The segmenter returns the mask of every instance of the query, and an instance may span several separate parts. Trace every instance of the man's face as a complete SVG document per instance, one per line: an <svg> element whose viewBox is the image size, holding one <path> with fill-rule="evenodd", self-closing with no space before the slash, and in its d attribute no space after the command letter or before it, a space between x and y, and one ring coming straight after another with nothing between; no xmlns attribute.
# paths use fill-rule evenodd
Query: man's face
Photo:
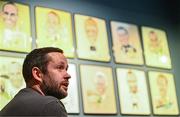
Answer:
<svg viewBox="0 0 180 117"><path fill-rule="evenodd" d="M135 80L129 80L128 82L129 84L130 92L135 94L136 93L138 92L137 81Z"/></svg>
<svg viewBox="0 0 180 117"><path fill-rule="evenodd" d="M3 20L5 24L8 28L13 28L16 24L18 18L17 14L18 16L18 11L16 6L14 5L8 4L6 6L5 4L3 11L3 13L2 17L3 15Z"/></svg>
<svg viewBox="0 0 180 117"><path fill-rule="evenodd" d="M67 93L69 82L70 81L68 81L71 76L67 73L68 65L67 60L64 56L64 55L58 52L53 52L48 54L49 58L50 56L50 60L48 64L47 65L47 73L43 74L43 83L41 85L42 88L45 93L45 95L50 95L55 97L59 99L61 99L67 96L68 93Z"/></svg>
<svg viewBox="0 0 180 117"><path fill-rule="evenodd" d="M137 79L135 75L136 74L130 73L128 75L127 81L129 88L130 92L134 94L136 94L138 92L138 88Z"/></svg>
<svg viewBox="0 0 180 117"><path fill-rule="evenodd" d="M150 33L149 36L151 42L157 42L158 40L157 34L154 32L152 33Z"/></svg>
<svg viewBox="0 0 180 117"><path fill-rule="evenodd" d="M106 89L106 83L105 78L103 78L99 76L99 78L97 78L96 87L96 88L100 95L103 95L105 93Z"/></svg>
<svg viewBox="0 0 180 117"><path fill-rule="evenodd" d="M125 30L118 30L117 32L119 41L121 41L119 42L123 44L121 45L125 45L129 44L129 38L128 40L129 36L126 32Z"/></svg>
<svg viewBox="0 0 180 117"><path fill-rule="evenodd" d="M89 19L85 24L85 28L86 34L88 38L88 40L89 38L91 42L95 42L97 38L98 34L98 29L97 25L95 21L91 19Z"/></svg>
<svg viewBox="0 0 180 117"><path fill-rule="evenodd" d="M97 27L94 25L88 25L86 28L86 32L88 37L92 38L96 38L97 36Z"/></svg>
<svg viewBox="0 0 180 117"><path fill-rule="evenodd" d="M49 13L48 16L48 20L47 18L48 24L50 27L54 27L59 24L59 20L58 16L52 13Z"/></svg>

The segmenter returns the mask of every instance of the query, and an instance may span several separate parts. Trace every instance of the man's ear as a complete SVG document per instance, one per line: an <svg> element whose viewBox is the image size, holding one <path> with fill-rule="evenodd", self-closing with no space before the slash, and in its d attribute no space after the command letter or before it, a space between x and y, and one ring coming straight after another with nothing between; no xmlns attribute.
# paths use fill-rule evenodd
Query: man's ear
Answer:
<svg viewBox="0 0 180 117"><path fill-rule="evenodd" d="M39 68L37 67L33 67L32 70L32 74L34 79L39 82L42 83L43 79L42 80L43 74Z"/></svg>

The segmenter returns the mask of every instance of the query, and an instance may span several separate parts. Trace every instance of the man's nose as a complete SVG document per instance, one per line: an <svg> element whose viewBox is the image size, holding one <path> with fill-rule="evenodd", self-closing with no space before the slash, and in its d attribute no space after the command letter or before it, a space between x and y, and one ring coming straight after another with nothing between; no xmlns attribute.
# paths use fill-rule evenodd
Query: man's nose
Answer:
<svg viewBox="0 0 180 117"><path fill-rule="evenodd" d="M71 75L70 74L66 72L65 78L68 79L72 78L71 77Z"/></svg>
<svg viewBox="0 0 180 117"><path fill-rule="evenodd" d="M6 18L9 19L11 18L11 15L10 14L6 14Z"/></svg>

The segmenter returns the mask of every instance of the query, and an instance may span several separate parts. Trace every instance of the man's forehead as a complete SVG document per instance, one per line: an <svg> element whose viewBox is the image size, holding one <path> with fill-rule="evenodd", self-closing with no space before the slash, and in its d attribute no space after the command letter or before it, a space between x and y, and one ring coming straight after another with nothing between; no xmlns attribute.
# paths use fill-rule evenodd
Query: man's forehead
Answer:
<svg viewBox="0 0 180 117"><path fill-rule="evenodd" d="M7 9L11 10L15 11L13 10L17 11L17 7L16 6L11 4L8 4L4 6L4 10L8 10Z"/></svg>
<svg viewBox="0 0 180 117"><path fill-rule="evenodd" d="M67 62L67 60L65 56L64 57L63 53L57 52L50 52L52 53L48 53L48 55L52 60L52 61L56 62L54 61L59 62Z"/></svg>

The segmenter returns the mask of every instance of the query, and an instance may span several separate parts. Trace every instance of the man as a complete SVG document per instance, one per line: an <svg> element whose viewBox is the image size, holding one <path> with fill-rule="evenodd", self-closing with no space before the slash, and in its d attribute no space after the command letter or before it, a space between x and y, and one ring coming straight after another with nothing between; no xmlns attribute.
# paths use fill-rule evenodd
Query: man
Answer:
<svg viewBox="0 0 180 117"><path fill-rule="evenodd" d="M68 65L67 60L63 54L63 52L61 49L50 47L45 47L47 48L42 48L36 49L31 52L27 55L23 64L23 71L22 69L24 79L25 79L26 84L26 88L22 89L10 102L9 104L8 104L2 109L1 114L3 116L12 116L16 115L21 116L21 115L26 116L57 116L66 117L67 113L64 107L64 105L58 100L67 96L67 92L68 88L69 80L71 76L67 73Z"/></svg>
<svg viewBox="0 0 180 117"><path fill-rule="evenodd" d="M2 17L6 27L9 28L14 28L16 26L18 19L18 9L16 5L12 2L9 2L5 4L4 5L2 9Z"/></svg>
<svg viewBox="0 0 180 117"><path fill-rule="evenodd" d="M163 49L161 40L159 39L157 33L154 31L152 30L150 31L148 37L149 35L149 45L148 43L149 49L151 52L161 56L162 54L163 56Z"/></svg>
<svg viewBox="0 0 180 117"><path fill-rule="evenodd" d="M138 93L139 92L138 89L139 91L138 86L138 80L136 75L133 71L129 70L128 69L127 76L127 82L129 90L129 93L131 97L131 105L132 109L138 109L139 108L139 104Z"/></svg>
<svg viewBox="0 0 180 117"><path fill-rule="evenodd" d="M129 42L129 34L128 30L123 27L118 27L117 29L118 39L120 44L121 42L121 50L124 54L132 56L131 55L135 53L137 52L135 51L137 51L135 47L132 46Z"/></svg>
<svg viewBox="0 0 180 117"><path fill-rule="evenodd" d="M87 95L90 101L96 103L96 104L100 104L104 102L103 101L106 99L107 89L108 85L107 78L103 72L97 72L94 79L95 89L95 91L88 90L87 93Z"/></svg>
<svg viewBox="0 0 180 117"><path fill-rule="evenodd" d="M156 108L159 109L168 109L172 108L173 104L173 103L168 93L169 85L168 79L167 76L163 75L165 74L160 74L157 76L157 80L156 81L159 94L159 96L157 96L156 103Z"/></svg>
<svg viewBox="0 0 180 117"><path fill-rule="evenodd" d="M87 38L90 44L90 50L92 51L96 51L96 43L98 35L98 26L95 20L91 18L87 18L89 19L85 20L85 30Z"/></svg>
<svg viewBox="0 0 180 117"><path fill-rule="evenodd" d="M67 44L64 44L63 42L64 38L62 40L62 36L61 36L63 32L63 28L64 28L66 27L62 27L61 21L60 17L56 11L50 10L52 11L48 11L46 15L45 25L41 24L45 27L43 29L40 25L38 28L38 31L41 32L37 35L39 35L38 38L37 42L39 48L40 47L45 47L49 46L56 47L63 47L63 44L65 45ZM44 40L46 39L47 41Z"/></svg>
<svg viewBox="0 0 180 117"><path fill-rule="evenodd" d="M28 46L28 50L30 48L28 43L30 43L30 37L19 27L21 27L19 23L18 25L19 16L18 15L18 9L17 5L13 2L7 2L2 6L2 10L0 14L1 23L0 30L0 43L1 49L5 49L12 50L17 49L15 50L22 51L24 48L25 50ZM23 22L22 20L21 22Z"/></svg>

